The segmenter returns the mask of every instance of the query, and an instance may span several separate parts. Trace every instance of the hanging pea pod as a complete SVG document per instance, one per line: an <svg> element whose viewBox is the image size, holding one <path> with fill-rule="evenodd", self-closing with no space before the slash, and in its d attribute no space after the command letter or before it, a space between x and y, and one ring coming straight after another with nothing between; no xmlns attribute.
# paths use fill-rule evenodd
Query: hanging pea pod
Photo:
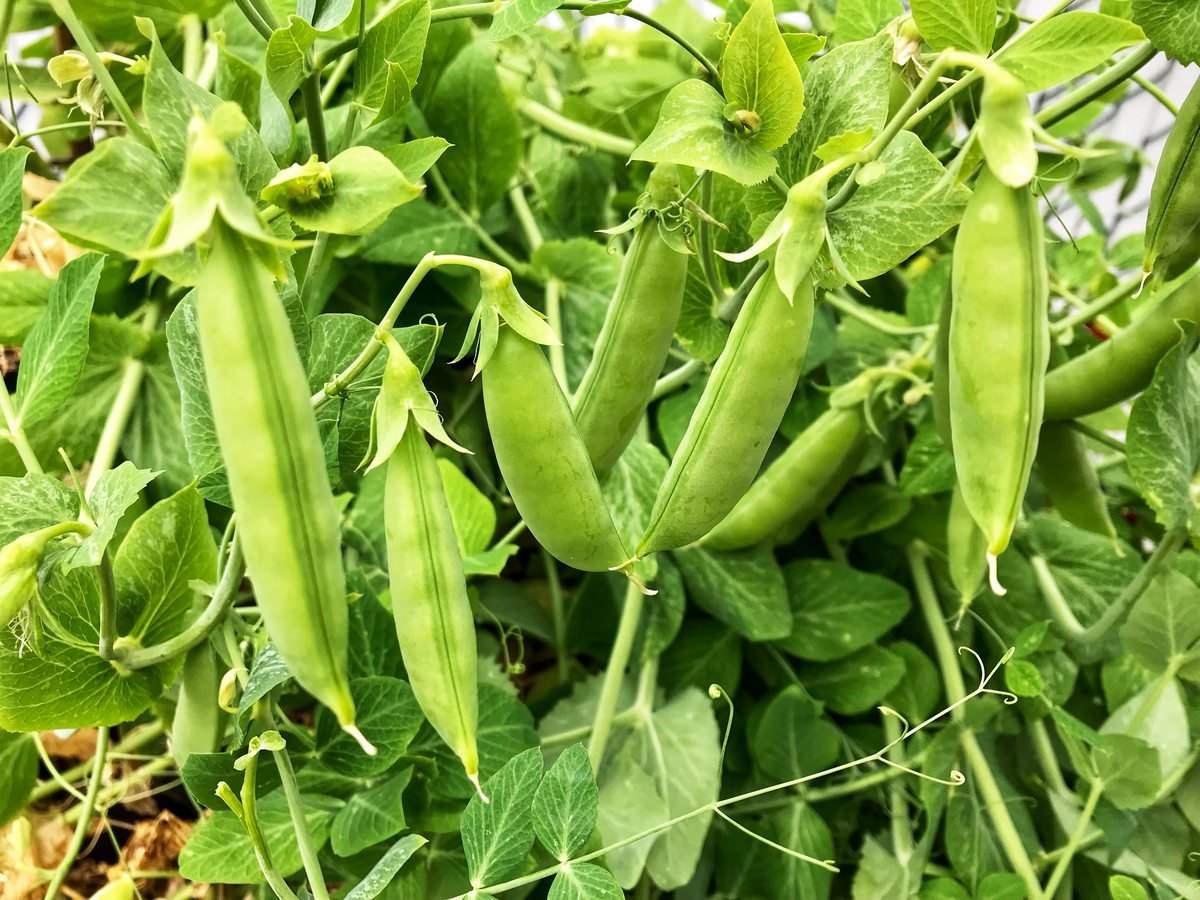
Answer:
<svg viewBox="0 0 1200 900"><path fill-rule="evenodd" d="M1200 277L1191 277L1166 295L1130 325L1098 346L1052 370L1046 377L1045 418L1049 421L1073 419L1100 411L1129 398L1149 386L1158 362L1179 340L1178 320L1200 323Z"/></svg>
<svg viewBox="0 0 1200 900"><path fill-rule="evenodd" d="M172 721L170 747L172 756L181 770L192 753L211 753L219 751L224 731L224 713L218 701L222 674L218 669L211 643L205 639L189 651L185 658L180 683L180 691Z"/></svg>
<svg viewBox="0 0 1200 900"><path fill-rule="evenodd" d="M1145 233L1146 247L1143 269L1154 285L1182 274L1200 259L1200 82L1192 88L1180 110L1163 150L1153 183Z"/></svg>
<svg viewBox="0 0 1200 900"><path fill-rule="evenodd" d="M985 167L977 182L956 238L952 280L953 302L949 340L949 391L951 428L956 469L965 504L987 538L987 555L993 590L1004 592L995 576L996 557L1007 548L1023 500L1034 459L1043 410L1045 375L1049 353L1048 286L1043 244L1043 226L1032 189L1008 187Z"/></svg>
<svg viewBox="0 0 1200 900"><path fill-rule="evenodd" d="M978 139L988 167L1001 182L1012 188L1020 188L1030 183L1036 174L1038 161L1034 132L1036 124L1024 85L1017 77L997 66L988 66L982 92L978 125Z"/></svg>
<svg viewBox="0 0 1200 900"><path fill-rule="evenodd" d="M371 468L387 463L384 510L392 608L398 640L412 690L426 718L462 762L467 776L478 788L478 672L476 634L460 551L437 463L425 433L459 452L468 452L447 436L432 398L422 384L420 372L390 333L380 334L389 351L382 386L372 414Z"/></svg>
<svg viewBox="0 0 1200 900"><path fill-rule="evenodd" d="M263 620L276 649L300 685L334 712L340 724L371 754L374 750L357 729L348 676L348 610L341 550L340 519L326 472L324 449L310 403L309 385L272 274L281 269L275 247L283 242L268 233L238 181L236 163L225 144L246 122L234 106L224 105L214 111L212 125L197 117L189 127L189 148L183 181L144 258L180 251L205 235L210 248L196 288L198 330L215 426L238 519L238 534Z"/></svg>
<svg viewBox="0 0 1200 900"><path fill-rule="evenodd" d="M798 382L812 322L814 297L810 279L802 279L793 298L782 293L773 272L769 271L755 285L712 372L652 509L649 525L636 550L637 558L655 552L685 546L703 537L732 510L753 482Z"/></svg>
<svg viewBox="0 0 1200 900"><path fill-rule="evenodd" d="M946 531L948 566L951 581L959 595L959 620L964 615L983 583L987 570L987 540L966 505L961 488L956 484L952 492Z"/></svg>
<svg viewBox="0 0 1200 900"><path fill-rule="evenodd" d="M668 355L686 286L688 255L676 246L682 237L668 231L681 229L682 219L677 207L681 197L675 165L658 165L652 173L638 209L640 222L623 263L618 284L590 363L573 400L575 418L596 472L602 473L611 468L629 442L645 412Z"/></svg>
<svg viewBox="0 0 1200 900"><path fill-rule="evenodd" d="M458 358L465 356L479 334L476 373L482 371L485 412L499 468L515 506L536 539L552 556L569 566L585 571L627 570L628 555L613 522L582 437L567 400L538 344L559 343L552 329L518 295L507 270L497 266L482 268L481 283L483 294Z"/></svg>

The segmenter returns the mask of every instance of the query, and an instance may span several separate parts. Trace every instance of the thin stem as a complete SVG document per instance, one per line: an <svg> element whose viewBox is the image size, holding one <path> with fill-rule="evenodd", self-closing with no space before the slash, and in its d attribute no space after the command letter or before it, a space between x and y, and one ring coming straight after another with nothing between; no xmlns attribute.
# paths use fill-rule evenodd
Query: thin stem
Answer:
<svg viewBox="0 0 1200 900"><path fill-rule="evenodd" d="M1092 320L1132 296L1141 285L1141 277L1128 280L1117 285L1090 303L1080 307L1053 324L1052 330L1056 335L1071 331L1077 326Z"/></svg>
<svg viewBox="0 0 1200 900"><path fill-rule="evenodd" d="M116 614L115 581L111 562L107 551L102 554L98 575L99 595L98 654L102 659L109 660L115 659L114 644L116 633Z"/></svg>
<svg viewBox="0 0 1200 900"><path fill-rule="evenodd" d="M329 151L324 120L324 115L321 103L321 90L320 69L315 69L303 82L301 86L301 93L305 108L309 131L312 150L321 159L326 161L329 157Z"/></svg>
<svg viewBox="0 0 1200 900"><path fill-rule="evenodd" d="M321 269L323 268L330 241L330 234L326 232L317 232L306 267L304 279L301 288L301 302L308 316L312 317L320 313L321 309L318 305L318 299L317 290L319 286Z"/></svg>
<svg viewBox="0 0 1200 900"><path fill-rule="evenodd" d="M1078 420L1070 420L1070 426L1084 436L1113 450L1124 457L1127 451L1125 443L1118 439L1098 429Z"/></svg>
<svg viewBox="0 0 1200 900"><path fill-rule="evenodd" d="M38 128L30 131L22 132L11 141L10 146L17 146L35 137L65 131L83 129L91 130L97 128L107 128L124 127L124 122L117 120L100 120L95 122L87 121L79 121L63 122Z"/></svg>
<svg viewBox="0 0 1200 900"><path fill-rule="evenodd" d="M166 726L157 719L134 729L112 748L109 756L114 758L140 749L164 734ZM48 780L37 784L30 793L29 798L30 804L54 795L62 788L55 780ZM76 781L86 775L91 768L91 763L85 761L61 773L61 779L69 783Z"/></svg>
<svg viewBox="0 0 1200 900"><path fill-rule="evenodd" d="M1179 117L1179 106L1158 86L1140 74L1136 73L1131 76L1131 80L1156 100L1174 117Z"/></svg>
<svg viewBox="0 0 1200 900"><path fill-rule="evenodd" d="M936 331L936 325L924 326L914 326L896 325L878 316L874 312L849 298L840 295L835 292L827 292L824 296L825 301L841 312L859 320L876 330L886 334L901 336L928 334Z"/></svg>
<svg viewBox="0 0 1200 900"><path fill-rule="evenodd" d="M109 744L108 728L102 727L97 729L97 736L95 752L92 762L91 776L81 813L66 853L56 869L46 892L46 900L54 900L74 865L89 831L103 779L103 775Z"/></svg>
<svg viewBox="0 0 1200 900"><path fill-rule="evenodd" d="M987 760L973 732L964 729L961 742L969 766L974 776L1000 843L1014 871L1024 882L1028 897L1041 900L1043 894L1036 873L1007 808L1006 802ZM951 702L961 700L966 694L961 670L929 570L927 557L922 546L915 542L905 549L916 593L931 637L933 641L947 696Z"/></svg>
<svg viewBox="0 0 1200 900"><path fill-rule="evenodd" d="M52 8L71 34L78 48L87 60L93 75L103 88L105 95L115 108L131 134L141 143L153 151L158 152L154 141L135 116L132 109L116 82L99 56L94 42L90 34L73 9L70 0L51 0Z"/></svg>
<svg viewBox="0 0 1200 900"><path fill-rule="evenodd" d="M272 753L280 776L298 846L314 900L330 900L325 877L318 856L318 850L312 838L306 821L304 799L299 788L289 753L285 747ZM275 728L274 717L266 710L263 720L268 727Z"/></svg>
<svg viewBox="0 0 1200 900"><path fill-rule="evenodd" d="M1069 92L1059 100L1043 109L1036 117L1038 124L1048 129L1106 93L1121 82L1129 78L1152 60L1157 53L1156 49L1151 43L1147 42L1137 46L1118 63L1080 87Z"/></svg>
<svg viewBox="0 0 1200 900"><path fill-rule="evenodd" d="M652 393L652 399L659 399L688 384L692 379L703 371L704 363L697 359L691 359L657 380Z"/></svg>
<svg viewBox="0 0 1200 900"><path fill-rule="evenodd" d="M204 59L204 42L203 25L199 17L193 13L180 18L179 27L183 34L183 50L182 73L188 80L196 82Z"/></svg>
<svg viewBox="0 0 1200 900"><path fill-rule="evenodd" d="M97 804L98 808L105 809L123 799L134 799L128 793L133 787L143 784L152 776L173 769L175 764L171 756L157 756L145 764L135 769L127 775L110 783L101 790ZM84 816L85 806L81 804L70 808L63 813L63 820L69 824L80 820ZM114 754L109 752L109 759L114 759Z"/></svg>
<svg viewBox="0 0 1200 900"><path fill-rule="evenodd" d="M37 456L29 442L12 403L12 398L5 386L0 383L0 413L3 417L5 425L5 430L3 434L15 448L27 471L32 474L43 474L44 471Z"/></svg>
<svg viewBox="0 0 1200 900"><path fill-rule="evenodd" d="M712 224L707 217L700 217L698 233L698 254L703 272L714 300L722 299L725 295L725 289L721 282L717 270L713 243ZM706 213L711 209L713 200L713 176L711 171L706 171L701 177L701 196L700 204Z"/></svg>
<svg viewBox="0 0 1200 900"><path fill-rule="evenodd" d="M552 620L556 655L556 668L560 684L567 684L569 679L569 661L567 653L567 641L564 596L557 566L557 561L543 548L542 553L550 595Z"/></svg>
<svg viewBox="0 0 1200 900"><path fill-rule="evenodd" d="M235 0L236 4L244 16L255 29L264 39L269 41L272 35L272 29L263 18L250 0Z"/></svg>
<svg viewBox="0 0 1200 900"><path fill-rule="evenodd" d="M1086 835L1091 823L1092 818L1104 789L1103 779L1096 778L1092 781L1090 790L1078 820L1048 881L1044 892L1046 896L1052 896L1069 871L1074 855Z"/></svg>
<svg viewBox="0 0 1200 900"><path fill-rule="evenodd" d="M889 810L894 854L901 865L907 865L913 851L913 833L911 821L908 814L905 785L896 780L889 785L888 796ZM901 766L907 766L904 744L898 741L900 733L900 723L892 715L885 715L883 724L886 741L894 745L889 759Z"/></svg>
<svg viewBox="0 0 1200 900"><path fill-rule="evenodd" d="M230 552L219 581L208 604L198 617L180 633L159 644L143 647L122 648L117 650L117 658L126 669L136 670L150 667L180 656L199 644L222 622L235 600L245 572L245 564L240 542L235 539L232 543Z"/></svg>
<svg viewBox="0 0 1200 900"><path fill-rule="evenodd" d="M544 298L548 323L559 338L559 343L548 348L549 361L554 375L564 393L568 391L568 381L565 360L565 347L562 341L563 335L562 299L564 287L557 278L549 278L545 285ZM510 201L529 245L532 254L545 242L542 233L523 190L520 185L514 184L509 193Z"/></svg>
<svg viewBox="0 0 1200 900"><path fill-rule="evenodd" d="M58 790L63 790L80 802L87 802L84 794L74 787L55 766L46 749L40 733L34 731L32 735L36 750L43 765L50 774L51 778L50 783L56 786ZM91 766L85 766L85 771Z"/></svg>
<svg viewBox="0 0 1200 900"><path fill-rule="evenodd" d="M595 716L593 721L591 738L588 749L593 771L599 772L604 755L617 702L641 618L645 596L631 580L626 589L617 632L605 672Z"/></svg>
<svg viewBox="0 0 1200 900"><path fill-rule="evenodd" d="M1038 555L1031 555L1030 561L1040 591L1046 603L1047 609L1061 632L1075 640L1080 640L1087 630L1078 620L1062 593L1046 560Z"/></svg>
<svg viewBox="0 0 1200 900"><path fill-rule="evenodd" d="M130 357L125 361L123 374L115 399L106 419L92 459L85 486L85 496L90 498L98 482L112 467L127 426L132 414L145 377L146 365L141 359ZM155 302L146 307L141 326L143 333L153 333L158 323L159 307Z"/></svg>
<svg viewBox="0 0 1200 900"><path fill-rule="evenodd" d="M243 824L252 843L259 866L267 882L280 900L298 900L287 884L283 877L273 865L260 826L257 815L257 796L256 779L258 758L256 754L248 757L240 799Z"/></svg>
<svg viewBox="0 0 1200 900"><path fill-rule="evenodd" d="M1189 538L1188 526L1182 525L1168 531L1141 569L1125 589L1094 624L1088 627L1079 640L1086 644L1093 644L1105 638L1113 627L1118 623L1141 596L1161 570L1168 566Z"/></svg>
<svg viewBox="0 0 1200 900"><path fill-rule="evenodd" d="M433 165L426 174L447 209L463 222L476 236L484 248L516 275L533 277L530 267L519 260L499 244L474 216L464 209L455 197L437 167Z"/></svg>
<svg viewBox="0 0 1200 900"><path fill-rule="evenodd" d="M596 129L573 120L532 99L522 96L517 99L517 108L522 115L545 130L569 141L599 150L627 159L637 147L636 141Z"/></svg>

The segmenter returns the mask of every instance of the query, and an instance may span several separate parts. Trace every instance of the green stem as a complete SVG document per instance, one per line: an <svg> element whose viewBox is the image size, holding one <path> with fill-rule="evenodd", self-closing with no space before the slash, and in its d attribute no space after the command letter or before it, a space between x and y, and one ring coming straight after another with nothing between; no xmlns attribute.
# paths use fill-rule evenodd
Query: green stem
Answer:
<svg viewBox="0 0 1200 900"><path fill-rule="evenodd" d="M1038 124L1047 128L1053 126L1109 91L1121 82L1129 78L1152 60L1157 53L1157 49L1148 42L1136 47L1119 62L1087 83L1069 92L1059 100L1042 110L1036 117Z"/></svg>
<svg viewBox="0 0 1200 900"><path fill-rule="evenodd" d="M1040 591L1046 604L1048 611L1062 633L1074 640L1081 640L1088 630L1077 619L1061 591L1046 560L1038 555L1031 555L1030 561Z"/></svg>
<svg viewBox="0 0 1200 900"><path fill-rule="evenodd" d="M251 841L260 868L268 884L280 900L298 900L287 884L283 877L273 865L258 821L256 777L258 759L257 755L248 756L240 800L243 824Z"/></svg>
<svg viewBox="0 0 1200 900"><path fill-rule="evenodd" d="M109 755L113 757L141 749L164 734L165 726L161 721L156 719L134 729L113 747ZM62 788L55 780L48 780L37 784L30 793L28 802L32 803L54 795ZM85 762L65 771L60 774L61 779L69 783L73 782L85 776L91 768L91 762Z"/></svg>
<svg viewBox="0 0 1200 900"><path fill-rule="evenodd" d="M88 789L79 819L66 852L55 871L45 895L46 900L55 900L78 856L91 826L91 822L103 780L103 773L109 745L108 728L97 728L96 746Z"/></svg>
<svg viewBox="0 0 1200 900"><path fill-rule="evenodd" d="M967 760L1000 843L1014 871L1023 880L1029 899L1040 900L1044 896L1031 861L1007 808L1006 802L984 753L973 732L964 728L961 743ZM951 702L957 702L966 696L962 673L929 570L928 561L923 547L914 542L905 549L915 589L927 628L933 641L947 696Z"/></svg>
<svg viewBox="0 0 1200 900"><path fill-rule="evenodd" d="M16 0L0 0L0 48L8 48L8 38L15 10L15 4Z"/></svg>
<svg viewBox="0 0 1200 900"><path fill-rule="evenodd" d="M718 300L725 298L725 290L717 271L713 242L712 225L707 217L700 217L698 236L698 254L703 272L713 299ZM713 174L707 170L702 177L700 205L706 213L711 210L713 199Z"/></svg>
<svg viewBox="0 0 1200 900"><path fill-rule="evenodd" d="M316 847L306 821L304 800L297 782L295 772L288 751L285 747L272 753L280 777L302 861L314 900L329 900L327 885ZM276 724L270 710L264 705L261 721L267 727L275 730Z"/></svg>
<svg viewBox="0 0 1200 900"><path fill-rule="evenodd" d="M27 471L32 474L43 474L44 471L37 456L29 442L12 403L12 397L4 386L0 383L0 413L3 417L5 428L4 435L15 448Z"/></svg>
<svg viewBox="0 0 1200 900"><path fill-rule="evenodd" d="M330 234L326 232L318 232L313 243L301 287L301 302L308 316L313 317L320 313L321 308L318 304L317 291L319 287L320 276L328 250L330 239Z"/></svg>
<svg viewBox="0 0 1200 900"><path fill-rule="evenodd" d="M224 619L236 599L238 590L245 573L245 564L239 541L235 539L218 583L209 602L199 616L180 633L161 643L145 647L117 648L117 659L127 670L138 670L157 665L186 653L206 639Z"/></svg>
<svg viewBox="0 0 1200 900"><path fill-rule="evenodd" d="M250 0L235 0L236 4L244 16L255 29L265 40L269 41L272 35L272 30L268 23L264 20L258 11Z"/></svg>
<svg viewBox="0 0 1200 900"><path fill-rule="evenodd" d="M691 359L657 380L652 395L652 399L658 399L688 384L692 379L703 371L704 363L697 359Z"/></svg>
<svg viewBox="0 0 1200 900"><path fill-rule="evenodd" d="M91 35L73 10L70 0L51 0L52 8L71 34L79 50L85 57L94 76L102 87L108 100L113 104L128 130L140 143L157 153L157 148L152 138L135 116L131 107L111 74L100 58Z"/></svg>
<svg viewBox="0 0 1200 900"><path fill-rule="evenodd" d="M1130 297L1140 288L1142 278L1136 277L1119 284L1091 302L1075 310L1052 325L1052 330L1056 335L1071 331L1077 326L1092 320Z"/></svg>
<svg viewBox="0 0 1200 900"><path fill-rule="evenodd" d="M548 348L549 361L554 375L564 393L568 391L568 381L565 360L565 347L562 341L563 335L562 300L563 284L557 278L550 278L546 281L544 295L547 320L554 332L559 337L559 343ZM520 185L514 184L508 194L515 213L528 242L531 254L537 250L545 241L523 190Z"/></svg>
<svg viewBox="0 0 1200 900"><path fill-rule="evenodd" d="M102 554L98 575L99 597L98 654L102 659L111 660L115 658L114 645L116 634L116 614L115 581L111 561L107 551Z"/></svg>
<svg viewBox="0 0 1200 900"><path fill-rule="evenodd" d="M135 769L127 775L106 785L101 791L96 805L100 808L105 809L124 799L134 800L128 795L131 789L144 783L154 775L171 770L175 764L171 756L157 756L145 764ZM68 824L79 821L84 815L85 809L82 803L63 812L63 820ZM109 753L109 758L113 759L113 754Z"/></svg>
<svg viewBox="0 0 1200 900"><path fill-rule="evenodd" d="M878 316L874 312L850 299L835 292L827 292L824 296L824 301L841 312L859 320L870 327L882 333L899 336L905 336L927 334L936 331L936 325L924 326L907 326L894 324Z"/></svg>
<svg viewBox="0 0 1200 900"><path fill-rule="evenodd" d="M453 194L437 167L433 165L427 175L446 208L458 218L473 232L484 248L515 275L534 278L531 267L522 262L501 246L473 215L463 208Z"/></svg>
<svg viewBox="0 0 1200 900"><path fill-rule="evenodd" d="M1125 443L1114 437L1079 420L1072 420L1069 425L1084 436L1113 450L1123 457L1128 453Z"/></svg>
<svg viewBox="0 0 1200 900"><path fill-rule="evenodd" d="M63 131L85 129L124 127L125 123L119 120L100 120L95 122L87 121L76 121L59 123L42 127L26 132L22 132L12 140L10 146L17 146L32 138Z"/></svg>
<svg viewBox="0 0 1200 900"><path fill-rule="evenodd" d="M1179 107L1162 89L1140 74L1136 73L1131 76L1131 80L1156 100L1174 117L1179 117Z"/></svg>
<svg viewBox="0 0 1200 900"><path fill-rule="evenodd" d="M1087 833L1094 813L1103 791L1104 784L1101 779L1097 778L1092 781L1090 790L1078 820L1048 881L1044 892L1046 896L1053 896L1063 879L1069 871L1071 863L1076 852Z"/></svg>
<svg viewBox="0 0 1200 900"><path fill-rule="evenodd" d="M569 681L570 663L567 652L567 633L564 600L564 596L557 566L557 561L543 548L542 553L551 600L551 609L556 655L556 668L560 684L566 685Z"/></svg>
<svg viewBox="0 0 1200 900"><path fill-rule="evenodd" d="M1107 637L1109 632L1123 617L1144 592L1152 581L1173 559L1189 538L1188 526L1182 525L1168 531L1141 569L1125 589L1097 621L1086 629L1079 639L1083 644L1093 644Z"/></svg>
<svg viewBox="0 0 1200 900"><path fill-rule="evenodd" d="M517 110L526 118L550 132L569 141L609 153L627 159L637 147L636 141L596 129L573 120L532 99L522 96L517 99Z"/></svg>
<svg viewBox="0 0 1200 900"><path fill-rule="evenodd" d="M116 396L105 421L93 455L85 486L85 496L90 497L99 481L112 467L122 439L132 414L145 377L146 365L141 359L130 357L124 363L123 372ZM153 333L157 325L159 316L159 307L157 303L148 305L142 320L141 330L147 334Z"/></svg>
<svg viewBox="0 0 1200 900"><path fill-rule="evenodd" d="M888 792L889 810L894 854L902 866L906 866L913 853L913 832L908 813L908 791L905 785L896 779L890 783ZM884 715L885 740L894 745L890 759L902 767L907 765L904 745L897 740L901 735L899 722L892 715Z"/></svg>
<svg viewBox="0 0 1200 900"><path fill-rule="evenodd" d="M321 99L321 81L319 69L315 69L302 83L301 90L309 131L312 150L322 160L329 160L329 151Z"/></svg>
<svg viewBox="0 0 1200 900"><path fill-rule="evenodd" d="M626 588L617 632L605 672L594 720L588 749L593 771L599 773L618 700L643 610L645 594L631 581Z"/></svg>
<svg viewBox="0 0 1200 900"><path fill-rule="evenodd" d="M189 81L197 82L203 62L204 52L204 42L203 25L199 17L194 14L188 14L180 19L179 27L183 35L183 48L182 73Z"/></svg>

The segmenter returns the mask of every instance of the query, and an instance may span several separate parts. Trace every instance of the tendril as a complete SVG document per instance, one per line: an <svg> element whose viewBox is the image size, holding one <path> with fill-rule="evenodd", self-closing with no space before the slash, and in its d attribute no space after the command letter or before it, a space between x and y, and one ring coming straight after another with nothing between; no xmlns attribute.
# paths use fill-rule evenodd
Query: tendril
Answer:
<svg viewBox="0 0 1200 900"><path fill-rule="evenodd" d="M834 860L821 860L807 855L771 840L739 823L718 807L714 812L735 828L753 839L789 856L822 868L834 873L840 872L836 865Z"/></svg>

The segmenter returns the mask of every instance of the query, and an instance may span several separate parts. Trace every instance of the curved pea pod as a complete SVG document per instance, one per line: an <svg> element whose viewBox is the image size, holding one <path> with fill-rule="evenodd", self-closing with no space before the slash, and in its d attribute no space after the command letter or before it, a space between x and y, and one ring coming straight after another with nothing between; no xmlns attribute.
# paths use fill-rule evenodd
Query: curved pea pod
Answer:
<svg viewBox="0 0 1200 900"><path fill-rule="evenodd" d="M1044 415L1047 420L1073 419L1100 411L1129 398L1149 386L1158 362L1179 340L1178 320L1200 323L1200 277L1192 277L1165 296L1129 326L1098 346L1050 371L1046 378Z"/></svg>
<svg viewBox="0 0 1200 900"><path fill-rule="evenodd" d="M1156 284L1165 278L1174 278L1186 271L1200 258L1200 83L1193 87L1181 108L1163 150L1153 183L1145 233L1146 247L1143 269Z"/></svg>
<svg viewBox="0 0 1200 900"><path fill-rule="evenodd" d="M566 399L540 347L509 327L501 328L496 347L482 375L485 412L499 468L516 507L536 539L552 556L569 566L585 571L603 571L621 567L629 560L627 552L613 522L583 440Z"/></svg>
<svg viewBox="0 0 1200 900"><path fill-rule="evenodd" d="M652 396L657 377L661 374L670 348L681 307L687 275L688 255L664 238L661 230L668 226L659 209L650 205L625 256L618 284L589 364L573 401L575 418L595 469L602 474L614 464L632 438ZM674 165L657 167L651 177L649 203L663 206L680 193Z"/></svg>
<svg viewBox="0 0 1200 900"><path fill-rule="evenodd" d="M311 406L308 384L279 296L256 248L218 218L210 230L211 248L197 287L198 329L215 424L238 520L238 532L259 607L271 640L299 684L334 712L341 726L373 752L354 725L355 711L349 688L347 664L348 610L341 553L340 520L326 472L324 451Z"/></svg>
<svg viewBox="0 0 1200 900"><path fill-rule="evenodd" d="M426 432L449 447L468 453L448 437L418 370L390 334L380 334L390 352L372 419L373 467L386 463L384 512L392 610L401 651L412 690L427 720L462 762L468 777L478 786L478 655L475 628L458 541L435 457L425 437Z"/></svg>
<svg viewBox="0 0 1200 900"><path fill-rule="evenodd" d="M949 383L950 417L955 463L964 502L985 535L994 591L1003 591L995 577L995 558L1007 548L1019 512L1034 460L1043 411L1045 374L1049 355L1048 287L1043 245L1043 226L1032 189L1007 187L985 167L970 199L956 240L952 276L953 304L949 337Z"/></svg>
<svg viewBox="0 0 1200 900"><path fill-rule="evenodd" d="M1083 436L1067 422L1047 422L1042 426L1036 462L1041 480L1055 509L1068 521L1080 528L1116 540L1117 535L1096 470L1088 456Z"/></svg>
<svg viewBox="0 0 1200 900"><path fill-rule="evenodd" d="M988 167L1001 182L1013 188L1025 187L1037 172L1038 158L1034 134L1035 121L1024 85L1017 77L998 67L992 67L987 72L981 98L978 134L980 145Z"/></svg>
<svg viewBox="0 0 1200 900"><path fill-rule="evenodd" d="M722 550L737 550L786 534L793 536L803 531L841 490L857 470L870 439L861 404L853 406L829 409L808 426L758 478L729 514L702 539L701 543Z"/></svg>
<svg viewBox="0 0 1200 900"><path fill-rule="evenodd" d="M753 482L799 380L813 317L814 293L808 277L801 280L793 298L784 294L770 271L754 287L713 370L657 496L647 528L635 552L639 558L653 552L685 546L699 540L731 512Z"/></svg>
<svg viewBox="0 0 1200 900"><path fill-rule="evenodd" d="M179 695L172 722L170 748L177 767L182 769L191 753L213 753L219 750L224 731L224 715L218 700L222 676L210 642L205 640L187 652L182 670Z"/></svg>
<svg viewBox="0 0 1200 900"><path fill-rule="evenodd" d="M960 598L959 617L967 610L983 583L987 568L987 540L967 507L960 487L956 485L951 495L946 534L948 568L951 581Z"/></svg>

